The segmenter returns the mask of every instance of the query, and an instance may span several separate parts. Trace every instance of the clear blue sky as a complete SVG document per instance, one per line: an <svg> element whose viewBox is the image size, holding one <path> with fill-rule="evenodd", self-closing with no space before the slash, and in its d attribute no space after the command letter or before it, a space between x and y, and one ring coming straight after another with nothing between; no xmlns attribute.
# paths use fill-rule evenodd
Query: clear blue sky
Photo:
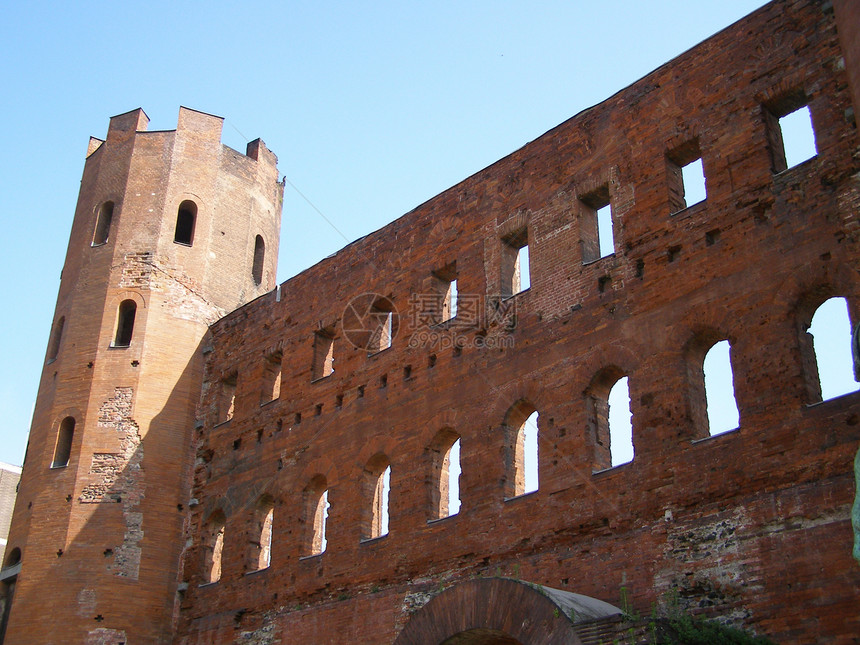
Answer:
<svg viewBox="0 0 860 645"><path fill-rule="evenodd" d="M261 136L280 158L280 169L336 227L332 227L287 185L278 279L282 281L516 149L581 110L604 99L762 4L761 0L578 2L317 2L297 3L153 2L137 4L110 2L0 2L0 52L2 139L0 207L6 243L2 257L2 300L6 314L0 320L0 407L0 461L21 464L89 136L105 137L109 117L141 106L152 119L150 129L174 129L179 104L226 117L223 142L243 152L247 140Z"/></svg>

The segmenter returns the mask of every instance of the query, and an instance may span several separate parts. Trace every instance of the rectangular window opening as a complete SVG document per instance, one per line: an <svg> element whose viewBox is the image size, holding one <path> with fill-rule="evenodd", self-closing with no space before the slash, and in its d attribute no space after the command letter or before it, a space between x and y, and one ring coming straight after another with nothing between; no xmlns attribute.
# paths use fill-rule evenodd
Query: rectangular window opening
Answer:
<svg viewBox="0 0 860 645"><path fill-rule="evenodd" d="M321 330L314 333L313 360L311 379L313 381L327 377L334 373L334 358L333 354L334 344L334 338L332 330Z"/></svg>
<svg viewBox="0 0 860 645"><path fill-rule="evenodd" d="M667 152L667 176L669 197L670 213L675 214L703 201L707 198L704 170L698 139L693 139Z"/></svg>
<svg viewBox="0 0 860 645"><path fill-rule="evenodd" d="M784 149L786 168L792 168L816 156L817 149L809 106L805 105L796 110L779 118L778 122L782 137Z"/></svg>
<svg viewBox="0 0 860 645"><path fill-rule="evenodd" d="M580 214L580 240L583 264L589 263L615 253L614 230L614 218L612 210L608 183L579 198L581 205Z"/></svg>
<svg viewBox="0 0 860 645"><path fill-rule="evenodd" d="M530 271L529 242L527 229L523 229L502 239L501 260L501 272L500 293L501 297L510 297L530 288Z"/></svg>

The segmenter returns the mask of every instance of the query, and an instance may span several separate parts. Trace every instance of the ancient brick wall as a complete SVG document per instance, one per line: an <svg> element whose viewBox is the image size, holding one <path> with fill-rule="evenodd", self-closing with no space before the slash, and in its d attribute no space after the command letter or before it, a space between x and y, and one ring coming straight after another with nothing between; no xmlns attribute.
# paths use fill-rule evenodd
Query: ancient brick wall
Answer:
<svg viewBox="0 0 860 645"><path fill-rule="evenodd" d="M640 613L666 602L727 620L783 642L852 643L859 632L860 569L851 557L852 460L860 439L858 393L822 402L807 325L815 309L830 296L846 297L853 322L860 321L858 141L849 82L831 3L784 0L767 6L512 154L215 323L210 331L188 540L181 577L185 590L176 642L392 643L411 615L442 590L472 577L507 576L619 603L626 594ZM709 437L701 372L706 349L728 339L740 427ZM628 376L635 454L632 462L607 469L605 401L610 385ZM781 166L772 123L782 112L806 104L811 112L818 155L794 168ZM533 409L539 412L539 489L517 496L519 452L516 424ZM439 476L447 467L440 455L456 436L461 440L460 512L439 518ZM389 534L366 540L369 514L378 503L374 480L383 465L390 464ZM679 168L698 156L703 162L708 199L688 207L679 201ZM594 211L608 201L613 213L614 250L602 257L596 249ZM528 244L531 287L513 295L514 258ZM260 569L261 516L272 509L271 562ZM457 315L446 323L438 297L454 278L459 294ZM313 533L323 489L330 505L323 553ZM394 336L390 346L361 332L361 320L378 322L377 336ZM280 361L279 388L273 384L272 360Z"/></svg>

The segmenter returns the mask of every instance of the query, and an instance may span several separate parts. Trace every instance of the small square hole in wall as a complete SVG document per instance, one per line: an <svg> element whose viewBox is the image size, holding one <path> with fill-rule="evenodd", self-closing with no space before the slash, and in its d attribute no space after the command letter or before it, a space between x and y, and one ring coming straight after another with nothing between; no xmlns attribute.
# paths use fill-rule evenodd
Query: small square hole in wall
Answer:
<svg viewBox="0 0 860 645"><path fill-rule="evenodd" d="M433 368L436 364L437 360L437 358L436 354L431 354L428 358L428 366L429 368Z"/></svg>
<svg viewBox="0 0 860 645"><path fill-rule="evenodd" d="M412 375L412 366L410 365L406 365L403 370L403 376L404 380L408 380L411 379Z"/></svg>
<svg viewBox="0 0 860 645"><path fill-rule="evenodd" d="M598 291L601 293L605 292L606 288L611 282L611 277L608 275L603 275L598 280Z"/></svg>
<svg viewBox="0 0 860 645"><path fill-rule="evenodd" d="M388 379L387 374L382 374L379 380L379 387L382 388L386 388L388 384Z"/></svg>
<svg viewBox="0 0 860 645"><path fill-rule="evenodd" d="M301 413L295 413L294 421L294 425L295 423L297 425L301 423L302 417Z"/></svg>
<svg viewBox="0 0 860 645"><path fill-rule="evenodd" d="M365 385L359 385L357 389L357 398L362 399L360 398L364 398L365 394Z"/></svg>
<svg viewBox="0 0 860 645"><path fill-rule="evenodd" d="M343 404L344 396L343 394L338 394L336 397L335 407L338 408L342 408Z"/></svg>
<svg viewBox="0 0 860 645"><path fill-rule="evenodd" d="M706 245L710 246L716 243L720 239L721 233L720 229L714 229L705 233L705 237Z"/></svg>
<svg viewBox="0 0 860 645"><path fill-rule="evenodd" d="M319 416L322 414L323 408L323 404L320 403L315 406L315 416Z"/></svg>
<svg viewBox="0 0 860 645"><path fill-rule="evenodd" d="M460 357L462 354L462 348L459 346L455 346L453 349L453 356L456 357Z"/></svg>
<svg viewBox="0 0 860 645"><path fill-rule="evenodd" d="M675 261L680 255L682 246L677 245L676 246L672 246L668 248L667 255L667 259L670 263Z"/></svg>

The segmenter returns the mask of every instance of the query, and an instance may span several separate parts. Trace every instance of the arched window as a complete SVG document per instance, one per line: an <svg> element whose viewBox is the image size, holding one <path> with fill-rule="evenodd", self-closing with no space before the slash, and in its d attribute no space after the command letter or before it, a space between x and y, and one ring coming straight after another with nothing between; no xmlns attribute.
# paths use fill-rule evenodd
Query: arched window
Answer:
<svg viewBox="0 0 860 645"><path fill-rule="evenodd" d="M362 514L361 539L366 540L388 535L390 478L391 470L388 458L382 454L377 454L369 460L364 470L362 480L362 496L364 503Z"/></svg>
<svg viewBox="0 0 860 645"><path fill-rule="evenodd" d="M191 246L193 242L197 212L197 206L193 201L187 200L180 204L177 216L174 239L174 243Z"/></svg>
<svg viewBox="0 0 860 645"><path fill-rule="evenodd" d="M851 342L852 333L846 298L832 297L819 306L812 317L808 332L812 338L815 363L820 389L820 400L827 400L857 390L858 386L853 372Z"/></svg>
<svg viewBox="0 0 860 645"><path fill-rule="evenodd" d="M65 317L61 316L55 323L53 327L49 344L47 361L52 361L56 359L58 354L61 341L64 329L65 321Z"/></svg>
<svg viewBox="0 0 860 645"><path fill-rule="evenodd" d="M316 475L305 489L303 494L304 500L304 519L305 525L302 555L307 556L317 555L323 553L327 547L326 526L330 505L328 501L328 492L326 478L321 475Z"/></svg>
<svg viewBox="0 0 860 645"><path fill-rule="evenodd" d="M620 368L612 366L603 369L593 379L585 394L587 440L593 453L593 470L596 472L632 461L634 455L632 437L632 421L630 411L630 401L627 377Z"/></svg>
<svg viewBox="0 0 860 645"><path fill-rule="evenodd" d="M203 578L206 583L213 583L220 580L222 572L222 556L224 541L226 520L224 514L220 510L213 513L206 523L203 535Z"/></svg>
<svg viewBox="0 0 860 645"><path fill-rule="evenodd" d="M267 495L260 498L255 507L254 518L248 550L248 570L263 570L271 565L272 531L274 507L274 500Z"/></svg>
<svg viewBox="0 0 860 645"><path fill-rule="evenodd" d="M59 426L54 455L51 466L53 468L58 468L67 466L69 461L76 422L73 417L69 416L63 419Z"/></svg>
<svg viewBox="0 0 860 645"><path fill-rule="evenodd" d="M118 310L115 337L113 347L128 347L131 342L133 334L136 312L136 301L129 299L121 301Z"/></svg>
<svg viewBox="0 0 860 645"><path fill-rule="evenodd" d="M261 393L261 405L278 399L280 395L282 362L283 355L282 351L276 351L269 354L266 358L264 366L263 379L263 387Z"/></svg>
<svg viewBox="0 0 860 645"><path fill-rule="evenodd" d="M713 345L708 351L703 361L704 383L706 395L708 434L712 436L738 428L739 424L739 415L734 392L733 375L730 358L730 344L728 340L721 340Z"/></svg>
<svg viewBox="0 0 860 645"><path fill-rule="evenodd" d="M109 235L113 216L114 204L111 200L102 204L98 210L92 243L92 246L97 246L105 244L109 239Z"/></svg>
<svg viewBox="0 0 860 645"><path fill-rule="evenodd" d="M252 269L252 276L255 284L260 285L262 281L264 265L265 251L265 244L263 239L260 235L256 235L255 244Z"/></svg>
<svg viewBox="0 0 860 645"><path fill-rule="evenodd" d="M612 467L631 462L633 458L632 425L632 414L630 408L630 401L628 377L624 376L617 381L609 391L608 400L608 416L610 443L610 462Z"/></svg>
<svg viewBox="0 0 860 645"><path fill-rule="evenodd" d="M538 476L538 415L534 406L527 401L521 400L509 409L504 421L505 445L505 481L504 494L507 499L536 491L539 487Z"/></svg>
<svg viewBox="0 0 860 645"><path fill-rule="evenodd" d="M431 520L444 518L458 513L460 509L459 479L461 471L460 464L460 449L461 443L459 435L451 429L446 428L438 432L428 448L431 473L429 483L430 515Z"/></svg>

